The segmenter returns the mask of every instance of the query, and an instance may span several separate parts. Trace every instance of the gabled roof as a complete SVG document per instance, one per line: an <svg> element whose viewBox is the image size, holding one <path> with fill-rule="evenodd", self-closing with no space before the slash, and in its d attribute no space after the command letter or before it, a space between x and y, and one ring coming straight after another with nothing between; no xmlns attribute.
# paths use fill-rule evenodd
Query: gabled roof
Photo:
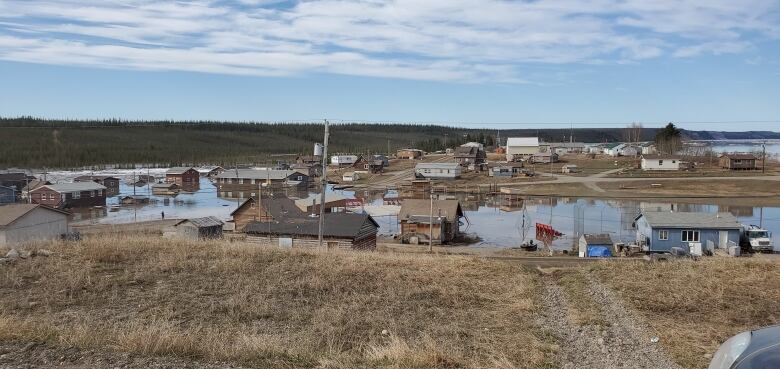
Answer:
<svg viewBox="0 0 780 369"><path fill-rule="evenodd" d="M153 188L162 188L167 189L172 188L179 187L177 184L173 183L155 183L150 186Z"/></svg>
<svg viewBox="0 0 780 369"><path fill-rule="evenodd" d="M293 200L283 195L274 195L272 198L264 194L260 200L264 209L274 218L294 218L305 217L306 215L297 205ZM255 197L251 197L239 206L240 207L229 214L233 216L240 211L254 202L258 202L258 198Z"/></svg>
<svg viewBox="0 0 780 369"><path fill-rule="evenodd" d="M722 157L726 157L730 159L737 160L758 160L758 159L755 155L747 153L725 153L720 156Z"/></svg>
<svg viewBox="0 0 780 369"><path fill-rule="evenodd" d="M207 217L185 219L180 221L175 224L176 227L184 223L189 223L198 228L221 226L224 224L221 220L212 216Z"/></svg>
<svg viewBox="0 0 780 369"><path fill-rule="evenodd" d="M514 146L539 146L539 142L538 137L511 137L507 139L507 147Z"/></svg>
<svg viewBox="0 0 780 369"><path fill-rule="evenodd" d="M447 169L454 170L460 168L460 165L457 163L419 163L416 165L416 169Z"/></svg>
<svg viewBox="0 0 780 369"><path fill-rule="evenodd" d="M586 239L585 240L588 245L612 245L613 243L610 234L586 234L582 236Z"/></svg>
<svg viewBox="0 0 780 369"><path fill-rule="evenodd" d="M735 217L731 213L723 212L716 213L696 212L658 212L648 211L640 214L636 219L644 217L651 227L670 228L713 229L740 229L741 225Z"/></svg>
<svg viewBox="0 0 780 369"><path fill-rule="evenodd" d="M36 178L33 176L29 176L25 173L21 172L12 172L8 173L0 173L0 181L24 181L28 179L28 178L32 179Z"/></svg>
<svg viewBox="0 0 780 369"><path fill-rule="evenodd" d="M264 234L287 235L295 236L299 235L312 236L318 236L319 232L319 219L315 217L306 217L302 218L297 218L285 219L280 221L264 222L250 222L245 228L243 232L253 234ZM329 237L355 238L366 222L370 222L373 227L379 228L378 224L369 214L339 213L329 213L324 215L324 236Z"/></svg>
<svg viewBox="0 0 780 369"><path fill-rule="evenodd" d="M308 176L307 174L294 170L278 170L256 169L239 169L237 174L235 169L229 169L219 174L216 178L237 179L260 179L264 180L268 178L272 180L282 180L296 173Z"/></svg>
<svg viewBox="0 0 780 369"><path fill-rule="evenodd" d="M52 184L48 181L45 181L36 179L36 180L29 181L22 189L22 192L32 191L33 190L44 185L47 185Z"/></svg>
<svg viewBox="0 0 780 369"><path fill-rule="evenodd" d="M464 156L469 156L467 157L475 156L477 155L479 151L479 147L473 146L460 146L456 148L455 149L454 153L455 157Z"/></svg>
<svg viewBox="0 0 780 369"><path fill-rule="evenodd" d="M82 182L64 183L49 185L45 185L40 188L48 188L54 191L63 193L64 192L89 191L104 190L107 188L100 184L90 181L86 182Z"/></svg>
<svg viewBox="0 0 780 369"><path fill-rule="evenodd" d="M321 198L320 194L314 194L307 197L294 200L295 205L304 212L309 206L317 205L321 203ZM332 192L326 192L325 202L327 208L329 203L346 200L349 198L340 194Z"/></svg>
<svg viewBox="0 0 780 369"><path fill-rule="evenodd" d="M645 159L654 160L662 159L671 160L678 160L681 158L678 156L662 154L644 154L646 155L641 155L641 158Z"/></svg>
<svg viewBox="0 0 780 369"><path fill-rule="evenodd" d="M402 202L400 211L398 217L399 220L407 220L415 216L425 216L430 217L431 213L431 204L430 200L420 199L407 199ZM446 217L449 222L457 221L459 217L463 216L463 212L460 204L458 200L433 200L433 216L436 217L440 214Z"/></svg>
<svg viewBox="0 0 780 369"><path fill-rule="evenodd" d="M89 181L93 181L100 180L102 181L108 179L114 179L119 180L119 178L114 176L106 175L82 175L84 176L79 176L74 178L74 182Z"/></svg>
<svg viewBox="0 0 780 369"><path fill-rule="evenodd" d="M0 227L5 227L10 225L30 212L37 208L41 208L47 210L67 215L71 215L68 212L37 204L11 204L9 205L0 206Z"/></svg>
<svg viewBox="0 0 780 369"><path fill-rule="evenodd" d="M167 170L166 172L167 176L168 174L173 175L177 175L182 174L190 170L195 170L195 168L191 167L172 167Z"/></svg>

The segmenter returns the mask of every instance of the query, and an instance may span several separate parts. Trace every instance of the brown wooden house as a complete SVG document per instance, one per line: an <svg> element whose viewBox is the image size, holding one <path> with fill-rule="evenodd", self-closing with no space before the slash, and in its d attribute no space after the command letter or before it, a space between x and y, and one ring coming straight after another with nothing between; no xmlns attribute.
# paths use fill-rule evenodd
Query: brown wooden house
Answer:
<svg viewBox="0 0 780 369"><path fill-rule="evenodd" d="M721 168L733 170L752 170L756 169L756 163L758 159L755 155L751 154L743 153L734 153L728 154L722 154L719 159L720 165Z"/></svg>
<svg viewBox="0 0 780 369"><path fill-rule="evenodd" d="M253 221L264 222L268 222L292 217L297 218L305 217L306 215L296 204L294 201L282 195L272 196L263 195L262 198L255 197L251 197L245 201L235 210L231 214L237 232L243 232L246 225Z"/></svg>
<svg viewBox="0 0 780 369"><path fill-rule="evenodd" d="M195 168L191 167L174 167L166 170L166 176L165 183L174 183L178 185L183 187L194 186L198 186L200 178L200 174Z"/></svg>
<svg viewBox="0 0 780 369"><path fill-rule="evenodd" d="M66 183L42 186L30 192L30 198L33 203L40 204L55 208L82 208L106 205L106 187L97 183L91 182L82 182Z"/></svg>
<svg viewBox="0 0 780 369"><path fill-rule="evenodd" d="M85 175L74 178L74 182L94 182L102 185L106 187L107 196L114 196L120 193L119 192L120 178L112 176L102 175Z"/></svg>
<svg viewBox="0 0 780 369"><path fill-rule="evenodd" d="M247 241L264 245L273 246L304 248L311 248L318 247L319 219L310 217L303 217L299 218L288 218L266 222L250 222L243 231L247 234ZM324 246L331 249L372 250L376 249L376 242L379 225L369 214L340 213L331 213L325 215L323 232Z"/></svg>
<svg viewBox="0 0 780 369"><path fill-rule="evenodd" d="M433 200L433 208L431 212L431 201L427 199L407 199L402 202L401 209L398 216L402 242L411 243L428 243L432 227L433 243L438 244L448 243L458 237L460 233L459 228L460 219L464 214L459 200Z"/></svg>
<svg viewBox="0 0 780 369"><path fill-rule="evenodd" d="M470 165L478 165L486 163L486 154L484 150L479 147L475 146L461 146L456 148L455 147L454 156L455 160L462 166L468 167Z"/></svg>

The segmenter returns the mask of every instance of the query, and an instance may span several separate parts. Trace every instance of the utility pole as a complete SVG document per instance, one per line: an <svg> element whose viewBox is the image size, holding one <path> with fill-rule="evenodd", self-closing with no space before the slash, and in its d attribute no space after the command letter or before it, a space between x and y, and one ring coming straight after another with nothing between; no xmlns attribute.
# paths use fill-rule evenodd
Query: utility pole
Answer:
<svg viewBox="0 0 780 369"><path fill-rule="evenodd" d="M447 143L448 139L448 135L446 132L444 135L444 149L446 150L448 148Z"/></svg>
<svg viewBox="0 0 780 369"><path fill-rule="evenodd" d="M429 228L429 252L432 253L433 249L433 199L433 195L431 192L430 197L430 207Z"/></svg>
<svg viewBox="0 0 780 369"><path fill-rule="evenodd" d="M326 196L327 184L327 166L329 130L329 123L327 119L324 122L325 127L324 132L322 166L322 185L320 201L318 244L321 249L323 246L324 226L325 228L324 219L324 205Z"/></svg>
<svg viewBox="0 0 780 369"><path fill-rule="evenodd" d="M765 143L763 143L762 146L762 174L766 173L765 172L765 169L766 153Z"/></svg>

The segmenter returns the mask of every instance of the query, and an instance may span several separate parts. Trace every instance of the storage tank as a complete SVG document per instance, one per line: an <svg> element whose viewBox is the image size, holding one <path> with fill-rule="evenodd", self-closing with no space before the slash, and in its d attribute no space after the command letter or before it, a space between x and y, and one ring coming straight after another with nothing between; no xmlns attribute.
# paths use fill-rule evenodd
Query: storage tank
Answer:
<svg viewBox="0 0 780 369"><path fill-rule="evenodd" d="M319 143L315 143L314 148L314 156L322 156L323 154L323 149L324 149L323 145Z"/></svg>

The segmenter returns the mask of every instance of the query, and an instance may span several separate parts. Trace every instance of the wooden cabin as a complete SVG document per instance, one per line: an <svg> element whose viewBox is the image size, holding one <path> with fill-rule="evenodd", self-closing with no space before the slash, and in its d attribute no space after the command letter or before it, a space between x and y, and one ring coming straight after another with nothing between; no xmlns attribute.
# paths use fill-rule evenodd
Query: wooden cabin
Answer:
<svg viewBox="0 0 780 369"><path fill-rule="evenodd" d="M724 169L735 170L753 170L757 168L756 163L758 159L755 155L751 154L743 153L734 153L728 154L722 154L719 158L720 167Z"/></svg>
<svg viewBox="0 0 780 369"><path fill-rule="evenodd" d="M36 204L40 204L55 208L82 208L106 205L106 187L100 184L91 182L82 182L66 183L42 186L30 192L31 201Z"/></svg>
<svg viewBox="0 0 780 369"><path fill-rule="evenodd" d="M174 183L180 186L194 186L198 184L200 179L200 174L195 168L191 167L174 167L166 170L166 176L165 183Z"/></svg>
<svg viewBox="0 0 780 369"><path fill-rule="evenodd" d="M406 199L402 203L398 218L400 225L401 241L407 243L426 243L430 240L431 227L433 234L433 244L445 244L457 238L460 234L459 227L460 218L464 216L460 202L456 200L433 200L433 206L431 210L431 200L425 199Z"/></svg>
<svg viewBox="0 0 780 369"><path fill-rule="evenodd" d="M302 217L300 218L288 218L266 222L251 222L243 229L247 236L247 241L266 246L272 246L298 248L314 248L319 247L319 218ZM362 250L374 250L376 246L376 241L379 225L369 214L341 213L331 213L324 216L323 242L327 249Z"/></svg>
<svg viewBox="0 0 780 369"><path fill-rule="evenodd" d="M108 196L115 196L119 194L120 178L112 176L104 175L86 175L80 176L74 178L73 182L94 182L102 185L106 187L106 191Z"/></svg>
<svg viewBox="0 0 780 369"><path fill-rule="evenodd" d="M238 208L231 213L236 232L243 232L247 224L255 221L262 222L266 222L288 218L298 218L305 217L306 213L291 199L281 195L269 196L265 195L261 198L257 197L252 197L243 202Z"/></svg>

